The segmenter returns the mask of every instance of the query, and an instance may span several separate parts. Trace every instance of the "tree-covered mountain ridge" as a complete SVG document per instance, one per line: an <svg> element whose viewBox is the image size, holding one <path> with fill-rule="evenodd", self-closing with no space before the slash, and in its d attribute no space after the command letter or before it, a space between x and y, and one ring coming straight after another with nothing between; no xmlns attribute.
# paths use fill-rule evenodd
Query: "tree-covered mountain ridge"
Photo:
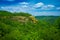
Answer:
<svg viewBox="0 0 60 40"><path fill-rule="evenodd" d="M18 13L12 13L5 11L0 11L0 18L9 18L14 21L17 21L25 23L26 22L30 21L34 23L36 23L38 21L35 17L30 14L22 12Z"/></svg>
<svg viewBox="0 0 60 40"><path fill-rule="evenodd" d="M44 18L39 18L41 17L38 18L37 16L37 18L28 13L21 12L17 13L16 12L14 13L9 12L5 11L0 11L0 40L60 40L60 17L57 17L57 19L54 18L53 23L51 21L49 21L53 19L52 16L49 20L49 16L47 19L47 20Z"/></svg>

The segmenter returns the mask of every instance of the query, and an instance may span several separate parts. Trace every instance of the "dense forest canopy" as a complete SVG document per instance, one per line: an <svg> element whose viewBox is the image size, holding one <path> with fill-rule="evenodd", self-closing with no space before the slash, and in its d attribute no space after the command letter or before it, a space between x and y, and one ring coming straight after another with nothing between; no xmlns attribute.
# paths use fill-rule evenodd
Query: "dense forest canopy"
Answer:
<svg viewBox="0 0 60 40"><path fill-rule="evenodd" d="M51 16L45 17L47 16L41 16L43 17L40 16L36 17L38 16L35 17L28 13L21 12L19 13L13 13L5 11L0 11L0 40L60 40L60 17L58 16Z"/></svg>
<svg viewBox="0 0 60 40"><path fill-rule="evenodd" d="M6 11L0 11L0 16L30 16L32 15L27 13L21 12L17 12L19 13L14 12L14 13Z"/></svg>

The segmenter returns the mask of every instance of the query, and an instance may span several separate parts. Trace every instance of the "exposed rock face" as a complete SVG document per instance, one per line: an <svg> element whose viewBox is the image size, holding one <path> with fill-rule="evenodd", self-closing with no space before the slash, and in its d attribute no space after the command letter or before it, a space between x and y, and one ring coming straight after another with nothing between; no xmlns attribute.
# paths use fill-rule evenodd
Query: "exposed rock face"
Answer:
<svg viewBox="0 0 60 40"><path fill-rule="evenodd" d="M29 16L29 19L34 23L35 23L39 20L35 19L35 17L33 16Z"/></svg>
<svg viewBox="0 0 60 40"><path fill-rule="evenodd" d="M1 18L8 18L14 21L16 21L24 23L30 22L33 23L37 23L39 21L33 16L27 16L29 17L21 16L2 16L4 17L0 17Z"/></svg>
<svg viewBox="0 0 60 40"><path fill-rule="evenodd" d="M30 21L34 23L38 22L37 21L34 16L24 17L26 16L13 16L12 18L13 20L17 20L17 21L25 23L26 22Z"/></svg>
<svg viewBox="0 0 60 40"><path fill-rule="evenodd" d="M28 20L28 18L23 16L13 16L12 19L15 20L19 21L20 22L27 22Z"/></svg>
<svg viewBox="0 0 60 40"><path fill-rule="evenodd" d="M29 21L33 23L37 23L38 22L37 18L36 20L34 16L27 16L29 17L21 16L4 16L1 18L11 18L11 20L16 21L18 21L24 23L29 22Z"/></svg>

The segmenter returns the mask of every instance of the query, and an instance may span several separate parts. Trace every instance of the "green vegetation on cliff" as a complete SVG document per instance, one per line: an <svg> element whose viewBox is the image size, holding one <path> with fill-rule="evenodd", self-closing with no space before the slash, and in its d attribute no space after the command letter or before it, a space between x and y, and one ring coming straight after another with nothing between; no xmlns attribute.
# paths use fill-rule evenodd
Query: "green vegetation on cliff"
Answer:
<svg viewBox="0 0 60 40"><path fill-rule="evenodd" d="M53 21L51 16L50 20L49 18L45 19L40 18L42 19L39 18L39 20L37 16L35 19L35 17L27 13L19 12L21 13L12 13L5 11L0 11L0 40L60 40L60 17L56 17L56 20L55 17ZM53 23L51 21L52 19ZM47 19L48 19L48 20L47 21Z"/></svg>

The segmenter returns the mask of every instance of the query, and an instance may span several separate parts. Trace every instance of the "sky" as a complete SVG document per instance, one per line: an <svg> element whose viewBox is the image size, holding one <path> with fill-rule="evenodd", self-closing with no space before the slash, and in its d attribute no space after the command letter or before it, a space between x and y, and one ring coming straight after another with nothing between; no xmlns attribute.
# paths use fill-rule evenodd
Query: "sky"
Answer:
<svg viewBox="0 0 60 40"><path fill-rule="evenodd" d="M33 15L34 16L60 16L60 0L0 0L0 10L3 10L11 12L25 12Z"/></svg>

